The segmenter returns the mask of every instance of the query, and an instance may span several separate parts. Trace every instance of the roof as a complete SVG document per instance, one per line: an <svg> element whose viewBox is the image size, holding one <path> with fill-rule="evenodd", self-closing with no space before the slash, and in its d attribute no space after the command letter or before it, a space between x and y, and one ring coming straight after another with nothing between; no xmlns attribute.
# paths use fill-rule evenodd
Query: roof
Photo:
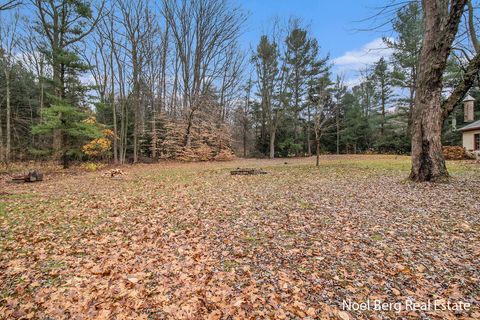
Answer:
<svg viewBox="0 0 480 320"><path fill-rule="evenodd" d="M467 95L463 101L465 102L470 101L475 101L475 100L471 95Z"/></svg>
<svg viewBox="0 0 480 320"><path fill-rule="evenodd" d="M478 120L459 129L457 130L462 131L463 131L478 130L476 129L480 130L480 120Z"/></svg>

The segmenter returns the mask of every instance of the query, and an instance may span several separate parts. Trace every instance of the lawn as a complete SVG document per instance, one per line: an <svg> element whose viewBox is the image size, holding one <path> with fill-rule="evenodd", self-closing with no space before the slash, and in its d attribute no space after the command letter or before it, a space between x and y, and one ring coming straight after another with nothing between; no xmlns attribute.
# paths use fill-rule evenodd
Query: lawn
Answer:
<svg viewBox="0 0 480 320"><path fill-rule="evenodd" d="M101 171L50 175L41 183L15 185L0 181L0 319L351 319L480 319L480 164L455 161L448 164L453 179L447 184L413 184L405 180L409 171L409 158L396 156L322 156L320 168L314 167L314 158L266 160L239 160L221 163L164 164L124 166L125 175L117 179L105 177ZM344 310L344 301L356 302L375 301L402 303L407 299L418 302L438 300L440 304L465 302L472 304L468 311L440 310L419 311L407 310ZM265 169L269 174L252 176L231 176L229 170L238 167L253 167Z"/></svg>

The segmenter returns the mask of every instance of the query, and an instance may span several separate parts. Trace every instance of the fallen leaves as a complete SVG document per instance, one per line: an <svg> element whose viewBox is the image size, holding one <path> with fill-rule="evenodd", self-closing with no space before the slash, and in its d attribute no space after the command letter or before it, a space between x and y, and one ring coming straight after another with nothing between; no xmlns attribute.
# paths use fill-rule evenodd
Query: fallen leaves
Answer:
<svg viewBox="0 0 480 320"><path fill-rule="evenodd" d="M382 169L387 165L372 157L354 158L344 157L315 168L301 160L295 160L287 167L278 162L243 160L228 164L166 164L134 166L114 184L105 185L105 179L94 172L83 175L81 185L77 177L64 177L55 181L45 181L42 186L28 185L15 186L8 192L30 194L34 196L7 201L4 214L0 216L0 319L24 318L85 319L329 319L396 318L398 314L386 311L366 313L342 310L342 301L346 299L361 302L371 299L394 302L409 296L420 302L430 298L472 302L474 306L471 312L460 315L473 320L478 313L478 265L480 196L477 191L480 174L459 175L451 184L444 185L403 183L404 171ZM268 167L269 175L231 177L229 169L240 165ZM460 316L449 311L427 314L433 320ZM401 313L404 318L419 318L419 313Z"/></svg>

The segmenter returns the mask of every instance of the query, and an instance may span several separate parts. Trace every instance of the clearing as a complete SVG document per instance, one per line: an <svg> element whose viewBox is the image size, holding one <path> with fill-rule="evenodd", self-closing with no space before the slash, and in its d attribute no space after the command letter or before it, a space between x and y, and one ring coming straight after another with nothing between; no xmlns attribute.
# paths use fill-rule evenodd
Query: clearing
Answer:
<svg viewBox="0 0 480 320"><path fill-rule="evenodd" d="M413 184L405 181L409 170L409 158L396 156L323 156L319 168L314 167L314 158L267 160L239 160L223 163L162 164L125 166L126 175L118 179L104 177L101 171L48 178L42 183L16 185L0 182L0 278L0 319L356 319L360 318L393 319L398 318L479 319L480 284L480 165L466 162L449 162L449 168L453 178L450 184ZM402 303L407 297L419 302L437 299L448 301L473 303L469 311L457 312L451 310L423 311L342 311L342 301L364 302L368 299ZM269 174L250 176L231 176L229 170L238 167L254 167L266 170Z"/></svg>

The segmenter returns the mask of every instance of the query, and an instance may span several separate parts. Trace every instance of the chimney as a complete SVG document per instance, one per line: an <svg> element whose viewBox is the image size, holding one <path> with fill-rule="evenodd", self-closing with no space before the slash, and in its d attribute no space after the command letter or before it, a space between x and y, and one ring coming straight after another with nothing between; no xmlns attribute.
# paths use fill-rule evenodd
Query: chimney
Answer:
<svg viewBox="0 0 480 320"><path fill-rule="evenodd" d="M473 122L474 120L474 109L475 99L469 95L467 95L467 97L463 100L464 106L464 122Z"/></svg>

